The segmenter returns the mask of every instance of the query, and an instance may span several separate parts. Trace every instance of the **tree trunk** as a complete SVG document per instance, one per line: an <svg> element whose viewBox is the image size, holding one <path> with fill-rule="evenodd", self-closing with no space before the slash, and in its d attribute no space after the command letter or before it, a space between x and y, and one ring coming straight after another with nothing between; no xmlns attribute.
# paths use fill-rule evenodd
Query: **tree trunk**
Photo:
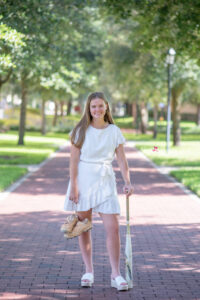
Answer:
<svg viewBox="0 0 200 300"><path fill-rule="evenodd" d="M153 138L156 139L157 137L157 127L158 113L158 107L156 103L154 106L153 112L154 124L153 134Z"/></svg>
<svg viewBox="0 0 200 300"><path fill-rule="evenodd" d="M11 67L7 74L3 79L1 75L0 76L0 104L1 102L1 91L3 84L4 84L9 80L12 73L12 69Z"/></svg>
<svg viewBox="0 0 200 300"><path fill-rule="evenodd" d="M0 76L0 86L1 88L3 84L4 84L9 80L12 73L12 69L11 67L7 74L3 79L1 75Z"/></svg>
<svg viewBox="0 0 200 300"><path fill-rule="evenodd" d="M125 102L125 106L126 110L125 114L128 116L132 116L132 104L128 102Z"/></svg>
<svg viewBox="0 0 200 300"><path fill-rule="evenodd" d="M1 100L2 102L1 97L1 91L2 85L0 81L0 108L1 106Z"/></svg>
<svg viewBox="0 0 200 300"><path fill-rule="evenodd" d="M58 110L58 105L57 101L53 102L55 103L54 116L53 120L53 124L51 125L56 126L57 124Z"/></svg>
<svg viewBox="0 0 200 300"><path fill-rule="evenodd" d="M139 134L140 122L141 117L139 104L137 102L136 105L136 109L137 113L136 120L136 128L137 134Z"/></svg>
<svg viewBox="0 0 200 300"><path fill-rule="evenodd" d="M18 145L24 145L24 135L25 131L26 115L27 96L27 90L25 77L23 74L21 77L21 101L20 116L19 133Z"/></svg>
<svg viewBox="0 0 200 300"><path fill-rule="evenodd" d="M173 87L171 91L172 104L172 108L173 132L173 144L174 146L178 146L180 145L181 135L181 131L180 124L181 116L180 112L181 104L180 97L184 89L185 85L187 81L186 79L182 79L176 83Z"/></svg>
<svg viewBox="0 0 200 300"><path fill-rule="evenodd" d="M46 123L45 108L45 101L46 100L42 99L42 118L41 131L42 135L45 135L46 133Z"/></svg>
<svg viewBox="0 0 200 300"><path fill-rule="evenodd" d="M137 117L137 104L138 103L134 102L132 104L132 111L133 123L133 127L135 127L136 129Z"/></svg>
<svg viewBox="0 0 200 300"><path fill-rule="evenodd" d="M116 111L116 103L112 103L111 109L112 113L112 115L115 115Z"/></svg>
<svg viewBox="0 0 200 300"><path fill-rule="evenodd" d="M64 110L63 109L64 105L64 101L61 101L60 104L60 116L63 117L64 115Z"/></svg>
<svg viewBox="0 0 200 300"><path fill-rule="evenodd" d="M197 107L197 126L200 127L200 104L198 104Z"/></svg>
<svg viewBox="0 0 200 300"><path fill-rule="evenodd" d="M141 133L144 134L146 133L148 125L148 113L146 105L143 101L141 104Z"/></svg>
<svg viewBox="0 0 200 300"><path fill-rule="evenodd" d="M181 95L172 89L172 109L173 115L172 113L173 125L173 144L174 146L178 146L180 145L181 135L180 121L181 119L180 109L179 96Z"/></svg>
<svg viewBox="0 0 200 300"><path fill-rule="evenodd" d="M125 115L128 115L128 104L129 103L125 102Z"/></svg>
<svg viewBox="0 0 200 300"><path fill-rule="evenodd" d="M71 114L72 102L71 100L68 101L67 110L67 115L70 115Z"/></svg>

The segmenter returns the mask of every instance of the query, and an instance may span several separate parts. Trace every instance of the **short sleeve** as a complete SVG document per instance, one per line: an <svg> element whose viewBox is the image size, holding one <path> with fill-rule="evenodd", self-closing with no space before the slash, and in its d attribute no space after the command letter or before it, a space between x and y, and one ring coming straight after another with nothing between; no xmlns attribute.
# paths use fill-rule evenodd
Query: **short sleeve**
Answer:
<svg viewBox="0 0 200 300"><path fill-rule="evenodd" d="M119 127L116 126L116 149L120 144L124 144L126 141L126 140L123 135Z"/></svg>
<svg viewBox="0 0 200 300"><path fill-rule="evenodd" d="M79 129L80 131L79 127L76 132L76 136L75 137L74 142L75 144L78 140L79 134ZM71 137L73 130L73 128L69 133L70 137Z"/></svg>

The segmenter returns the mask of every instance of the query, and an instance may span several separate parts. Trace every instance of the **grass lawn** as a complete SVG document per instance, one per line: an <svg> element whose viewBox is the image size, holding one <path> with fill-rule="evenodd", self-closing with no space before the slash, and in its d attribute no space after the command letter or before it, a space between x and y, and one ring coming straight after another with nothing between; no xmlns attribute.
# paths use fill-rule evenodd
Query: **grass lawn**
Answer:
<svg viewBox="0 0 200 300"><path fill-rule="evenodd" d="M173 147L171 144L168 154L166 151L166 142L162 141L158 141L154 141L136 142L136 147L142 151L147 156L156 164L162 166L176 166L183 167L187 166L200 167L200 142L198 141L182 141L180 147ZM154 147L154 146L158 147L158 151L153 151Z"/></svg>
<svg viewBox="0 0 200 300"><path fill-rule="evenodd" d="M15 166L0 166L0 192L4 190L6 188L13 183L22 176L27 173L27 169L26 168L22 168Z"/></svg>
<svg viewBox="0 0 200 300"><path fill-rule="evenodd" d="M61 145L67 140L68 136L67 134L53 134L49 133L46 137L40 135L42 134L35 132L30 132L26 134L25 139L25 146L18 146L17 143L18 138L17 136L17 132L10 131L5 134L0 134L0 164L12 165L23 164L37 164L41 162L45 159Z"/></svg>
<svg viewBox="0 0 200 300"><path fill-rule="evenodd" d="M171 171L170 174L176 178L186 186L189 188L200 197L200 168L197 168L193 169L183 169L175 171Z"/></svg>
<svg viewBox="0 0 200 300"><path fill-rule="evenodd" d="M121 128L132 128L133 126L133 117L115 117L113 118L116 125Z"/></svg>
<svg viewBox="0 0 200 300"><path fill-rule="evenodd" d="M35 164L39 164L44 160L61 145L67 140L68 136L67 134L48 133L47 136L41 136L41 134L37 132L30 132L26 134L25 139L25 146L17 146L18 135L17 137L18 132L11 131L4 134L0 134L0 191L4 190L7 187L27 172L27 169L11 165L25 164L23 165Z"/></svg>
<svg viewBox="0 0 200 300"><path fill-rule="evenodd" d="M153 139L151 134L144 134L124 133L125 138L128 140L132 140L136 142L136 147L142 151L154 162L158 165L165 166L178 166L182 167L187 166L196 167L200 166L200 128L196 126L194 122L181 122L181 129L182 133L181 138L181 146L173 146L171 140L170 144L170 148L168 154L166 151L166 133L158 132L157 139ZM154 146L158 147L158 151L153 151ZM162 120L161 124L166 126L166 122ZM158 128L160 126L158 123ZM171 137L172 139L172 132Z"/></svg>
<svg viewBox="0 0 200 300"><path fill-rule="evenodd" d="M182 132L181 139L181 146L173 146L171 141L168 154L166 151L166 137L165 130L166 128L162 122L163 127L160 131L156 140L152 139L152 134L144 134L146 135L126 133L124 135L126 139L132 140L136 142L136 147L139 149L149 158L156 164L160 166L173 166L180 167L180 169L169 173L179 181L189 188L199 196L200 196L200 128L196 126L194 122L181 122L181 128ZM158 151L153 151L154 147L158 147ZM172 133L171 136L172 139Z"/></svg>
<svg viewBox="0 0 200 300"><path fill-rule="evenodd" d="M124 134L125 138L136 142L136 147L139 149L155 163L161 166L177 166L181 168L180 170L170 173L192 190L199 195L200 191L200 128L196 126L194 122L181 122L181 128L182 132L181 141L181 147L173 147L171 141L169 153L166 153L166 133L166 121L158 121L158 134L157 139L153 139L151 134L137 134L129 132ZM37 164L41 162L45 159L69 138L68 134L62 133L56 133L50 132L43 136L38 132L27 132L25 138L25 146L17 146L17 139L18 132L11 131L4 134L0 134L0 165L34 164ZM132 117L121 117L117 118L114 118L115 124L121 128L132 128ZM70 122L78 123L80 116L70 116ZM15 167L20 177L24 173L20 173L24 169ZM9 166L5 166L4 171L8 168L8 173L12 178L12 173ZM1 174L0 184L3 180L4 175ZM153 151L155 146L158 147L158 151ZM150 130L153 125L152 121L150 121ZM11 178L10 182L7 186L15 180Z"/></svg>

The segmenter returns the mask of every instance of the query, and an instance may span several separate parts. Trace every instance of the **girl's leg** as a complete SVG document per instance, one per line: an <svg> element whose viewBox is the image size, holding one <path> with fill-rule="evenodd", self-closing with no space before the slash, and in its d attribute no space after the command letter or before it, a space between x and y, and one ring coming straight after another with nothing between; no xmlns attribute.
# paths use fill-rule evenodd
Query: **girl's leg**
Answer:
<svg viewBox="0 0 200 300"><path fill-rule="evenodd" d="M83 260L85 264L86 269L86 273L93 273L93 269L92 252L92 247L91 234L91 230L84 232L78 237L79 241L79 244L82 255ZM77 214L79 218L80 221L85 220L83 219L88 218L91 222L92 220L92 209L88 210L90 211L82 212L77 212Z"/></svg>
<svg viewBox="0 0 200 300"><path fill-rule="evenodd" d="M106 242L107 244L107 248L109 256L112 272L111 277L114 278L119 275L120 275L120 265L119 267L120 261L120 239L119 228L118 215L114 214L107 214L99 213L103 221L107 236Z"/></svg>

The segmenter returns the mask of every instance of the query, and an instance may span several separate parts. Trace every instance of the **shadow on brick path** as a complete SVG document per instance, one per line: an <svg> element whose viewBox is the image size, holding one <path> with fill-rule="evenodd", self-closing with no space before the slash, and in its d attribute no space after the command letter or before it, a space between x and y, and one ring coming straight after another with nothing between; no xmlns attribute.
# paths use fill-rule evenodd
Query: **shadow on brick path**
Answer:
<svg viewBox="0 0 200 300"><path fill-rule="evenodd" d="M66 215L62 208L67 185L69 168L69 147L58 154L38 171L34 173L19 187L0 203L0 299L125 299L157 299L161 300L174 299L200 299L200 264L199 255L200 242L199 227L200 205L187 195L165 176L159 173L134 148L126 147L126 152L131 172L131 177L135 184L135 196L131 198L131 232L133 247L134 288L127 292L118 292L110 286L110 267L105 242L105 234L102 223L97 214L93 214L93 226L92 233L95 283L92 288L80 288L80 278L84 271L83 265L77 239L65 240L59 229ZM120 219L121 251L121 271L124 276L124 253L126 228L125 219L125 204L124 197L121 193L123 182L115 160L113 164L115 169L122 215Z"/></svg>

